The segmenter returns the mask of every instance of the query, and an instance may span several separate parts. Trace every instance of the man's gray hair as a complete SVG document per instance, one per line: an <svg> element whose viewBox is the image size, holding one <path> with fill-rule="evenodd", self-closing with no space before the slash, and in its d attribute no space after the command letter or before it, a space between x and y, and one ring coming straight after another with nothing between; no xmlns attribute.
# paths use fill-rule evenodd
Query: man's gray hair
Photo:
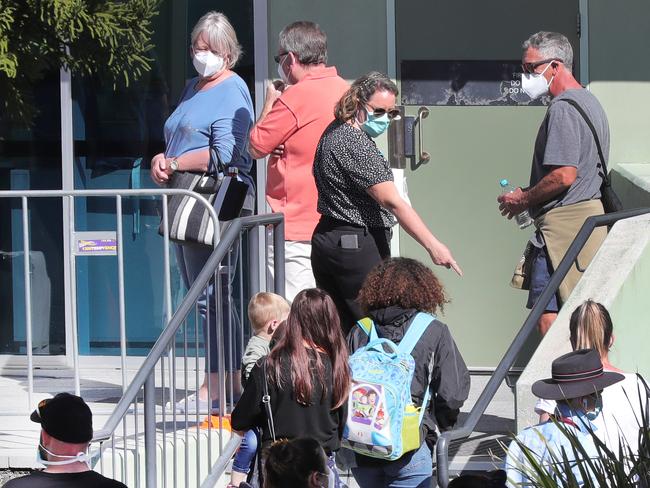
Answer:
<svg viewBox="0 0 650 488"><path fill-rule="evenodd" d="M191 42L193 47L199 37L203 33L211 50L222 56L227 56L226 62L228 69L232 69L239 59L242 53L242 49L239 43L234 29L226 16L222 13L214 11L210 11L202 16L193 28L191 35Z"/></svg>
<svg viewBox="0 0 650 488"><path fill-rule="evenodd" d="M299 62L306 65L313 64L325 64L327 61L327 37L317 24L309 21L297 21L285 27L279 34L279 44L280 52L293 52L297 57Z"/></svg>
<svg viewBox="0 0 650 488"><path fill-rule="evenodd" d="M544 59L550 59L555 58L561 60L564 65L571 71L573 67L573 49L567 37L562 34L555 32L541 31L534 34L522 44L524 52L530 48L538 50Z"/></svg>

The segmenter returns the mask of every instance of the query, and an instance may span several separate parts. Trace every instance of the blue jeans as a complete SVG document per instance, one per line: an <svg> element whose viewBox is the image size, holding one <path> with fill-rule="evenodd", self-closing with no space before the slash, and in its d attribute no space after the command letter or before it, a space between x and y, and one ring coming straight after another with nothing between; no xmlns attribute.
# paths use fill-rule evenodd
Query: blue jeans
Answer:
<svg viewBox="0 0 650 488"><path fill-rule="evenodd" d="M216 314L215 279L211 280L209 285L202 293L197 303L198 308L201 319L204 338L204 347L207 349L209 331L209 360L206 352L206 360L205 371L212 373L218 372L218 352L217 327L221 326L224 349L224 362L226 371L236 371L241 369L241 358L243 354L243 349L241 329L242 325L233 301L232 293L233 281L237 274L236 270L239 254L239 242L237 239L230 253L230 263L227 254L222 263L225 271L229 268L233 271L229 274L223 271L220 273L222 314L218 324ZM188 244L175 246L177 261L184 284L188 290L196 279L213 251L212 247L201 245ZM250 215L251 211L243 210L241 216Z"/></svg>
<svg viewBox="0 0 650 488"><path fill-rule="evenodd" d="M372 466L352 467L352 473L360 488L430 488L432 480L432 454L427 444L423 443L417 451L410 452L394 461Z"/></svg>
<svg viewBox="0 0 650 488"><path fill-rule="evenodd" d="M258 442L258 436L256 428L246 431L234 458L232 467L233 471L241 473L248 474L252 467L255 456L257 452Z"/></svg>
<svg viewBox="0 0 650 488"><path fill-rule="evenodd" d="M541 248L536 247L531 258L533 262L531 269L531 279L528 299L526 307L532 309L548 283L553 273L553 269L547 254L546 245ZM545 312L559 312L559 306L556 293L551 298L545 308Z"/></svg>

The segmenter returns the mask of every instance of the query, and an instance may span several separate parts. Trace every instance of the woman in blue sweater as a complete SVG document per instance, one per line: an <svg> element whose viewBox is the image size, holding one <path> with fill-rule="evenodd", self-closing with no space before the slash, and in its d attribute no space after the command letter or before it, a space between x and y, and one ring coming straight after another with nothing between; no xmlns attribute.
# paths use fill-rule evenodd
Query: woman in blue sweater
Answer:
<svg viewBox="0 0 650 488"><path fill-rule="evenodd" d="M254 202L254 186L250 174L252 161L247 149L248 137L253 121L253 110L251 98L245 82L232 71L242 52L234 30L224 14L209 11L196 24L191 35L191 49L192 61L198 75L187 83L182 93L178 106L166 121L164 129L166 145L165 152L154 156L151 163L151 177L159 186L165 186L174 171L215 172L210 161L210 148L215 149L223 163L238 168L240 179L250 186L242 214L252 214ZM204 335L210 334L210 361L206 361L206 376L198 392L175 404L178 411L209 413L211 403L218 395L217 370L217 332L215 324L228 324L228 315L233 312L233 339L232 357L225 357L225 365L233 371L233 385L240 385L238 376L242 345L237 341L240 334L236 332L238 321L232 305L231 284L228 279L222 279L223 318L217 322L213 286L200 298L199 307L203 323ZM185 244L176 246L177 259L184 283L189 288L197 277L212 251L208 246ZM223 326L224 350L229 351L229 327ZM237 259L237 251L233 251L230 261L234 267ZM208 399L208 390L213 398Z"/></svg>

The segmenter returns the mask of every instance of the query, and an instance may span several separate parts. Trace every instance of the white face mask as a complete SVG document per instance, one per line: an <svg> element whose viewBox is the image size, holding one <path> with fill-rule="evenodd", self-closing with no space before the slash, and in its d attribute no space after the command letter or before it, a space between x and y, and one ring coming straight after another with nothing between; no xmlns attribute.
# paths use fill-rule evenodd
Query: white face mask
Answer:
<svg viewBox="0 0 650 488"><path fill-rule="evenodd" d="M281 59L277 66L277 69L278 75L285 85L290 85L289 79L282 66L284 62L288 57L288 54Z"/></svg>
<svg viewBox="0 0 650 488"><path fill-rule="evenodd" d="M91 465L92 459L86 452L78 452L76 456L65 455L61 455L53 453L47 449L39 442L36 459L38 463L47 466L57 466L73 464L79 462L84 463L91 469L92 469ZM40 451L43 451L53 457L63 458L63 461L50 461L44 458Z"/></svg>
<svg viewBox="0 0 650 488"><path fill-rule="evenodd" d="M550 85L553 81L553 77L548 83L543 75L547 69L552 65L549 63L542 73L524 73L522 76L522 90L533 100L538 98L541 96L548 94Z"/></svg>
<svg viewBox="0 0 650 488"><path fill-rule="evenodd" d="M210 51L196 51L193 56L193 65L200 76L205 77L210 77L217 73L221 72L224 68L225 64L224 58L215 54Z"/></svg>

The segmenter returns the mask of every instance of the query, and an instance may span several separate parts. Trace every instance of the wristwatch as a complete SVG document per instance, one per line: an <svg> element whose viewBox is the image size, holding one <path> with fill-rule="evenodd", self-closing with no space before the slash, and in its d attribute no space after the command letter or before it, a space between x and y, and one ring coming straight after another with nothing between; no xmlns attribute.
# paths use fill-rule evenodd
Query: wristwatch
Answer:
<svg viewBox="0 0 650 488"><path fill-rule="evenodd" d="M176 172L179 168L178 158L174 158L170 163L170 168L172 172Z"/></svg>

